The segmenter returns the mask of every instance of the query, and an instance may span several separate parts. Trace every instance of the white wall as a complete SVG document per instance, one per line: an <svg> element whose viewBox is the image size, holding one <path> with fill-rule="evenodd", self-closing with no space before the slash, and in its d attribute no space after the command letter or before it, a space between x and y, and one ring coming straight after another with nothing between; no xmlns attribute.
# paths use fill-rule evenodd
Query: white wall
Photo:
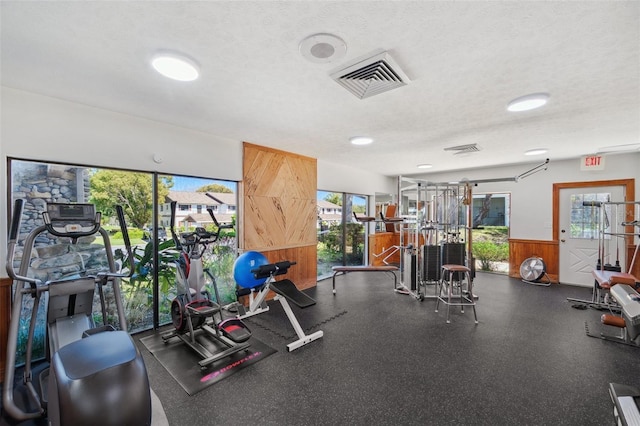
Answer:
<svg viewBox="0 0 640 426"><path fill-rule="evenodd" d="M369 195L373 196L376 192L395 192L395 178L391 178L383 175L371 173L353 168L324 161L317 160L318 167L317 186L318 190L349 193L363 195Z"/></svg>
<svg viewBox="0 0 640 426"><path fill-rule="evenodd" d="M473 188L473 193L510 192L511 198L510 238L519 239L552 240L552 188L554 183L591 181L617 179L636 179L636 190L635 199L640 201L640 152L611 155L605 156L605 169L601 171L580 171L580 159L557 161L551 160L546 171L542 171L515 182L506 182L482 183ZM465 178L471 180L502 178L512 178L543 162L544 158L538 162L498 168L465 170L459 172L436 174L432 173L413 177L435 182L459 181Z"/></svg>
<svg viewBox="0 0 640 426"><path fill-rule="evenodd" d="M98 166L196 176L236 181L242 181L242 142L184 128L35 94L2 86L0 90L0 168L0 190L7 200L7 157L94 166ZM318 161L318 188L341 192L372 195L387 183L390 178ZM5 276L7 221L7 206L4 201L0 206L0 276ZM162 159L160 163L154 162L154 154Z"/></svg>

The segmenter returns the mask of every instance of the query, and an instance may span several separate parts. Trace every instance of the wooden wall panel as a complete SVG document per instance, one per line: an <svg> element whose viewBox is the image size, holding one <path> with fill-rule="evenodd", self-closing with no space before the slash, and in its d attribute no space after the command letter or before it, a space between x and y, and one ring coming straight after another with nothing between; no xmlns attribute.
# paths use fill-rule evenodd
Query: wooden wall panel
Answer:
<svg viewBox="0 0 640 426"><path fill-rule="evenodd" d="M275 247L281 247L286 245L286 227L284 211L280 198L275 197L255 196L245 196L243 206L242 213L244 220L242 221L243 231L243 247L248 250L260 250L264 248Z"/></svg>
<svg viewBox="0 0 640 426"><path fill-rule="evenodd" d="M12 297L11 292L12 280L9 278L0 278L0 382L4 381L4 377L6 362L6 352L11 306Z"/></svg>
<svg viewBox="0 0 640 426"><path fill-rule="evenodd" d="M317 184L317 163L315 159L251 144L245 142L243 161L243 197L242 219L243 234L242 249L263 251L287 247L296 247L313 245L317 243L316 225L317 213L316 188Z"/></svg>
<svg viewBox="0 0 640 426"><path fill-rule="evenodd" d="M542 258L547 266L547 273L553 282L558 282L559 268L559 243L555 241L533 240L509 239L509 277L520 278L520 264L526 259L530 257L538 257Z"/></svg>
<svg viewBox="0 0 640 426"><path fill-rule="evenodd" d="M317 161L312 158L251 144L245 142L243 146L243 174L241 212L241 223L240 248L246 251L253 250L262 252L272 262L288 260L297 262L284 278L290 279L301 289L315 286L317 282Z"/></svg>
<svg viewBox="0 0 640 426"><path fill-rule="evenodd" d="M315 197L312 199L302 199L292 198L284 201L285 206L284 213L286 218L286 240L289 246L317 244L317 201Z"/></svg>
<svg viewBox="0 0 640 426"><path fill-rule="evenodd" d="M296 155L288 155L285 161L285 166L288 170L288 174L281 177L286 180L285 190L288 198L297 199L307 199L310 193L314 201L314 212L317 207L316 199L317 185L317 164L316 160Z"/></svg>
<svg viewBox="0 0 640 426"><path fill-rule="evenodd" d="M299 289L309 288L315 286L317 282L317 271L316 245L311 246L297 247L281 249L262 252L271 263L288 260L298 262L289 269L287 274L277 279L288 279L294 282Z"/></svg>

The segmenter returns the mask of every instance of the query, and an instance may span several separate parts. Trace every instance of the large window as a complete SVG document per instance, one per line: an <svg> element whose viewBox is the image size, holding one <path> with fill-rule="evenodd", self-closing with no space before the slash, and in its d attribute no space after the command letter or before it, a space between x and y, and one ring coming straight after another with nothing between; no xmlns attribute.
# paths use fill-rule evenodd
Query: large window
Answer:
<svg viewBox="0 0 640 426"><path fill-rule="evenodd" d="M170 321L169 310L175 291L175 261L178 255L170 228L171 218L171 200L179 204L175 219L175 232L177 236L198 226L213 230L214 222L206 208L212 208L219 223L236 223L237 183L211 179L161 175L149 173L9 159L11 200L25 199L25 206L15 262L17 270L22 259L24 239L29 232L43 223L42 214L48 203L93 203L102 214L102 227L108 232L117 264L122 271L134 270L132 277L121 281L129 331L134 332L156 327ZM29 262L29 274L44 280L91 272L91 268L107 267L95 254L105 245L100 239L76 246L66 241L46 235L37 238ZM209 246L204 256L205 266L210 269L218 284L222 303L230 303L235 300L235 284L231 275L236 253L235 229L227 229L218 244ZM123 206L133 250L133 259L129 259L122 249L124 242L116 220L115 205ZM47 302L46 297L39 309L35 343L37 356L43 356L46 342L45 317ZM19 346L24 346L33 299L25 297L21 317ZM99 311L99 300L97 294L93 312ZM114 306L107 292L107 307Z"/></svg>
<svg viewBox="0 0 640 426"><path fill-rule="evenodd" d="M317 191L318 220L317 226L318 234L318 252L317 267L319 279L330 276L332 266L343 265L361 265L366 263L366 227L361 223L355 220L353 213L363 215L367 214L368 197L362 195Z"/></svg>

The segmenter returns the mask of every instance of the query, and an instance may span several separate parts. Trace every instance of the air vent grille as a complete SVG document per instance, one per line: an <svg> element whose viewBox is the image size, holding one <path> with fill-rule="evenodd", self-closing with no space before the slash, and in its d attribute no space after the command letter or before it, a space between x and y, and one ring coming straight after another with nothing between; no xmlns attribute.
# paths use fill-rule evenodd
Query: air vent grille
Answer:
<svg viewBox="0 0 640 426"><path fill-rule="evenodd" d="M482 149L478 145L474 143L475 144L469 144L456 146L452 147L444 148L445 151L455 151L454 155L468 154L469 153L478 152Z"/></svg>
<svg viewBox="0 0 640 426"><path fill-rule="evenodd" d="M408 84L409 80L387 52L382 52L331 74L331 76L336 82L344 87L357 97L361 99L367 98Z"/></svg>

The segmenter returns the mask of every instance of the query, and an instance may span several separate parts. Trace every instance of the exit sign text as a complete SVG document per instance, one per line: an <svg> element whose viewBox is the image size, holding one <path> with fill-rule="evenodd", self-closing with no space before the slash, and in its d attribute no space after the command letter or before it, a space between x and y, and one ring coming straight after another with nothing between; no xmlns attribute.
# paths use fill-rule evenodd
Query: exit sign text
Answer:
<svg viewBox="0 0 640 426"><path fill-rule="evenodd" d="M604 165L605 161L604 157L597 155L593 155L591 156L585 156L581 158L581 170L604 170Z"/></svg>

